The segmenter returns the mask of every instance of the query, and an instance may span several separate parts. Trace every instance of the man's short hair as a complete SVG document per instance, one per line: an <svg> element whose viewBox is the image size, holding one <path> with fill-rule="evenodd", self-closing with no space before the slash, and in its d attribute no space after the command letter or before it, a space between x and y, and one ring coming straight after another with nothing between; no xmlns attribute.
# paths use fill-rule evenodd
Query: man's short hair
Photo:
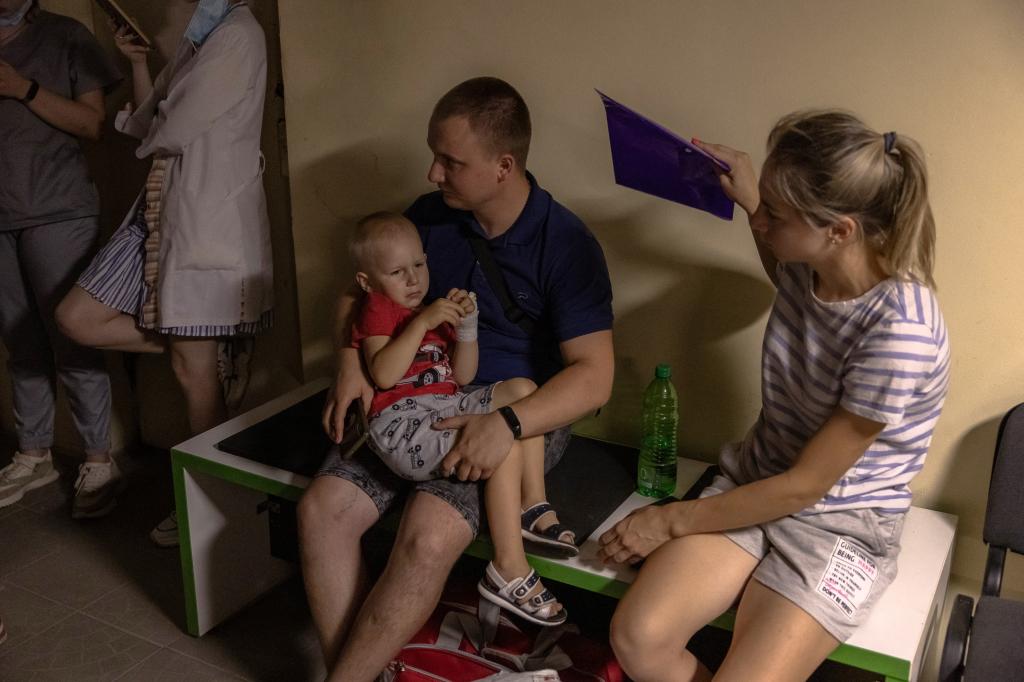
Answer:
<svg viewBox="0 0 1024 682"><path fill-rule="evenodd" d="M377 247L383 242L387 242L402 234L410 234L419 240L419 234L413 223L400 213L388 211L379 211L366 216L358 221L354 234L349 244L349 253L353 263L358 271L364 271L370 258L375 256Z"/></svg>
<svg viewBox="0 0 1024 682"><path fill-rule="evenodd" d="M525 171L531 136L531 125L529 111L525 102L518 92L508 83L496 77L478 77L463 82L451 89L437 102L431 117L431 125L454 116L466 116L471 128L495 154L509 153Z"/></svg>

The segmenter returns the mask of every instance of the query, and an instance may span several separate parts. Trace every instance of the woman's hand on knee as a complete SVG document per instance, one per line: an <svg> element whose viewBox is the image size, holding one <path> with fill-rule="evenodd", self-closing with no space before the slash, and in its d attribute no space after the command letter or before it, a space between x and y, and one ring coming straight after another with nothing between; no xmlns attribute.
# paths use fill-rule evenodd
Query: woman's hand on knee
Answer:
<svg viewBox="0 0 1024 682"><path fill-rule="evenodd" d="M600 537L601 548L597 556L606 563L610 562L635 564L646 557L671 538L669 518L665 507L650 505L634 511Z"/></svg>

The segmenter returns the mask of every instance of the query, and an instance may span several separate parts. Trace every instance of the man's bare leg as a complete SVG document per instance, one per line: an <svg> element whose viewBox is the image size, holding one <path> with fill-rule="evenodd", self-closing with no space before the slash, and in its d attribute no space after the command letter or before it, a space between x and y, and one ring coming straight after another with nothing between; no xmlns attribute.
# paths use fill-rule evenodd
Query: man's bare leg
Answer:
<svg viewBox="0 0 1024 682"><path fill-rule="evenodd" d="M298 508L298 523L302 571L309 604L327 668L336 660L341 647L368 588L367 574L361 548L361 537L379 518L377 506L359 487L347 480L332 475L315 478L301 499Z"/></svg>
<svg viewBox="0 0 1024 682"><path fill-rule="evenodd" d="M441 499L428 493L414 493L406 507L394 546L385 570L363 603L335 664L330 670L328 679L342 682L371 682L382 671L397 652L426 621L437 603L452 566L472 539L471 527L457 510Z"/></svg>

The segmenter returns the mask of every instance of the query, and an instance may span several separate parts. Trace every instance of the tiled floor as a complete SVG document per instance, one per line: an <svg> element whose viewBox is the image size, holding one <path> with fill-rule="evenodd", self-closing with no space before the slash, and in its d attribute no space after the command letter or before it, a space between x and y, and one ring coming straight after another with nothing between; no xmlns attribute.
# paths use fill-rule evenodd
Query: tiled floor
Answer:
<svg viewBox="0 0 1024 682"><path fill-rule="evenodd" d="M0 510L0 612L10 636L0 647L0 681L9 682L56 680L127 680L199 682L209 680L312 680L324 677L318 647L301 587L297 582L288 583L200 640L183 633L184 615L178 551L158 549L149 542L147 532L172 508L168 454L150 451L127 458L128 489L121 495L117 509L108 518L74 522L69 515L69 495L74 476L74 462L58 460L63 475L59 482L29 493L20 503ZM8 464L11 449L5 447L0 466Z"/></svg>
<svg viewBox="0 0 1024 682"><path fill-rule="evenodd" d="M28 494L20 503L0 510L0 611L10 637L0 648L0 682L56 680L116 680L204 682L208 680L323 680L324 671L301 584L294 580L271 592L268 596L198 640L185 633L178 551L153 547L146 534L172 507L167 453L151 451L123 458L129 485L110 517L91 521L72 521L69 512L70 487L74 478L74 461L58 459L63 474L59 482ZM569 605L574 621L585 627L606 624L612 605L595 604L593 595L582 593L574 601L563 585L558 595ZM715 664L728 646L727 634L708 628L693 643L703 660ZM812 678L818 682L849 682L872 677L828 663ZM934 679L936 651L932 652L921 679ZM8 464L11 448L0 448L0 467ZM478 565L461 568L475 576Z"/></svg>

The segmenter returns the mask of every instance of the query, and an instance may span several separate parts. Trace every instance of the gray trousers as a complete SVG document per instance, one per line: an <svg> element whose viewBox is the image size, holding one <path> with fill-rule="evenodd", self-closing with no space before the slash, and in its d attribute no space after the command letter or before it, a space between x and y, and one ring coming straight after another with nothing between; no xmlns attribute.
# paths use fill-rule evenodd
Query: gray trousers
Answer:
<svg viewBox="0 0 1024 682"><path fill-rule="evenodd" d="M30 450L52 447L55 404L55 377L59 377L67 392L73 420L88 452L102 453L110 449L109 433L111 405L110 386L102 351L74 344L57 329L53 312L90 258L99 235L98 218L90 217L37 226L14 231L0 231L0 333L9 355L7 366L13 389L14 414L19 450Z"/></svg>

